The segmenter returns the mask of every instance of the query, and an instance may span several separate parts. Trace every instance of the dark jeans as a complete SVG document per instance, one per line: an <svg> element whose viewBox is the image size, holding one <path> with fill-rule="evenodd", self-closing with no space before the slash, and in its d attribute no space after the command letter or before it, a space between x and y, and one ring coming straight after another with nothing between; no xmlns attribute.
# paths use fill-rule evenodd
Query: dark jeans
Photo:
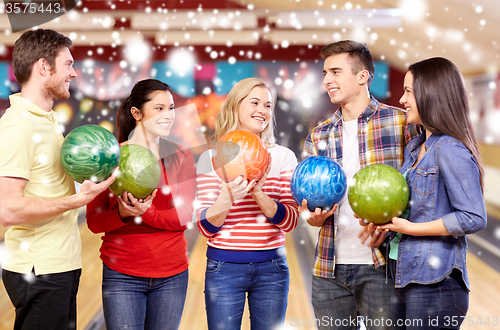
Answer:
<svg viewBox="0 0 500 330"><path fill-rule="evenodd" d="M285 256L268 261L249 263L235 263L219 261L208 259L205 277L205 297L208 326L208 330L235 330L240 329L247 294L250 316L251 330L270 330L282 328L286 312L289 283L289 270Z"/></svg>
<svg viewBox="0 0 500 330"><path fill-rule="evenodd" d="M169 277L157 278L140 277L123 274L113 270L103 263L103 281L102 285L103 311L107 330L121 329L138 330L169 330L178 329L180 323L185 301L188 283L188 270Z"/></svg>
<svg viewBox="0 0 500 330"><path fill-rule="evenodd" d="M313 276L312 285L312 303L316 319L316 324L320 330L332 329L341 330L357 329L360 325L362 320L368 330L386 330L390 329L390 301L393 290L393 281L386 281L385 267L376 268L372 265L342 264L336 264L334 273L335 279Z"/></svg>
<svg viewBox="0 0 500 330"><path fill-rule="evenodd" d="M59 330L76 329L76 315L77 311L76 306L76 299L81 273L81 269L61 273L47 274L35 276L34 271L29 274L23 274L2 270L2 279L10 299L16 310L14 330Z"/></svg>
<svg viewBox="0 0 500 330"><path fill-rule="evenodd" d="M409 284L402 288L395 289L392 301L392 316L394 324L393 329L419 330L424 329L459 329L466 314L468 309L468 292L461 278L460 271L454 270L451 275L447 277L439 283L429 284ZM393 272L395 265L395 261L390 259L391 273Z"/></svg>

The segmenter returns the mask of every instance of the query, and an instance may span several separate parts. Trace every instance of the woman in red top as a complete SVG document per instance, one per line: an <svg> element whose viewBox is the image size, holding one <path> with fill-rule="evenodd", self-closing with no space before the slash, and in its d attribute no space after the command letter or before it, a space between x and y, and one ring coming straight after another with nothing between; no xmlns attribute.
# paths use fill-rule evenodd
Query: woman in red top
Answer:
<svg viewBox="0 0 500 330"><path fill-rule="evenodd" d="M118 141L122 144L138 144L149 148L158 158L161 164L162 176L158 188L144 200L139 200L126 191L120 196L116 197L108 191L101 194L87 206L87 224L92 233L104 233L100 250L103 263L103 282L102 287L104 316L107 329L178 329L185 300L188 282L188 262L186 241L184 231L192 220L195 191L195 165L192 153L185 148L161 138L169 135L175 116L174 103L169 86L157 80L147 79L138 82L133 88L129 97L120 104L117 117Z"/></svg>

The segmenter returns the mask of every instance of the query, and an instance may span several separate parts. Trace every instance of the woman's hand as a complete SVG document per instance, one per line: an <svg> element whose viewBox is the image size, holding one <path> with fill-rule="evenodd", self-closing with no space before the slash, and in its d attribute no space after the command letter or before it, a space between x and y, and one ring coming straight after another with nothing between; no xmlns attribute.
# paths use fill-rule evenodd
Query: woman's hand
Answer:
<svg viewBox="0 0 500 330"><path fill-rule="evenodd" d="M252 180L249 184L249 186L253 184L253 188L250 190L252 198L256 199L257 198L258 198L260 194L263 194L262 188L266 180L271 168L271 155L272 154L268 153L268 157L269 161L267 166L262 176L259 180Z"/></svg>
<svg viewBox="0 0 500 330"><path fill-rule="evenodd" d="M406 219L397 217L393 217L389 223L377 226L376 225L375 231L379 230L381 232L385 233L389 231L399 232L403 234L414 236L444 236L451 235L448 231L443 222L442 218L435 220L427 222L421 223L414 223ZM370 230L374 230L372 226ZM363 235L360 233L360 237ZM372 241L373 243L373 236Z"/></svg>
<svg viewBox="0 0 500 330"><path fill-rule="evenodd" d="M405 219L397 217L393 217L389 223L382 225L379 226L380 229L383 230L399 232L405 234L411 235L415 234L412 231L415 224Z"/></svg>
<svg viewBox="0 0 500 330"><path fill-rule="evenodd" d="M245 197L255 184L255 182L249 184L247 180L244 180L242 175L241 175L231 182L226 183L222 180L222 188L220 193L213 205L209 207L206 213L206 218L213 226L219 227L223 225L225 221L230 209L234 203Z"/></svg>
<svg viewBox="0 0 500 330"><path fill-rule="evenodd" d="M359 223L362 228L358 235L362 244L366 245L369 239L370 241L368 246L373 247L378 247L382 244L385 239L386 234L390 231L399 232L406 234L412 234L411 230L413 224L409 221L403 218L393 217L390 222L382 225L375 225L373 222L367 223L362 219L356 215L354 215L359 221Z"/></svg>
<svg viewBox="0 0 500 330"><path fill-rule="evenodd" d="M227 183L222 180L222 189L221 193L219 197L220 198L227 201L230 200L231 206L235 202L243 199L254 186L255 184L255 180L252 180L252 182L248 183L248 180L244 180L242 175L241 175L231 182Z"/></svg>
<svg viewBox="0 0 500 330"><path fill-rule="evenodd" d="M152 194L145 199L139 199L135 198L132 194L125 191L122 196L117 196L118 204L118 209L120 218L124 219L128 217L139 217L147 211L151 205L157 193L157 189L155 189Z"/></svg>

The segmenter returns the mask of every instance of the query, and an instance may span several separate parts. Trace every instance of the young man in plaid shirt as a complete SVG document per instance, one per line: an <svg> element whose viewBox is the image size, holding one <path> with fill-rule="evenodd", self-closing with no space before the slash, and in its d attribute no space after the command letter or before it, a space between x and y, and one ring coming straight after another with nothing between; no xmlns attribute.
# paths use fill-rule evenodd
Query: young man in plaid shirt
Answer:
<svg viewBox="0 0 500 330"><path fill-rule="evenodd" d="M304 152L306 156L322 155L330 157L342 165L348 180L361 168L372 163L382 163L390 165L397 169L402 165L404 147L417 134L416 127L407 123L405 110L380 103L370 95L370 87L374 74L374 66L372 57L366 46L355 41L345 40L324 46L320 54L324 62L324 78L323 82L332 103L341 105L330 118L312 130L305 141ZM338 206L329 211L317 209L308 216L308 223L312 226L321 227L319 234L313 271L312 290L312 301L316 318L316 322L320 329L357 329L362 318L367 329L391 329L390 299L394 284L386 277L384 254L376 247L369 247L362 244L358 237L361 228L345 196ZM299 210L303 211L307 210L307 201L304 200Z"/></svg>

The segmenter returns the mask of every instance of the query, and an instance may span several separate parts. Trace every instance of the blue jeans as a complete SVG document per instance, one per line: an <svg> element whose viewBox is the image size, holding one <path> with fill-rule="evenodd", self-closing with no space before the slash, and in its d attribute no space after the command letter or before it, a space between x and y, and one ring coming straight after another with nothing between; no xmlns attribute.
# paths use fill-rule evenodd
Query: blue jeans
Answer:
<svg viewBox="0 0 500 330"><path fill-rule="evenodd" d="M232 263L208 259L205 278L205 298L208 326L208 330L233 330L240 329L247 293L250 316L251 330L275 329L283 325L286 312L289 283L289 270L285 256L268 261L251 263Z"/></svg>
<svg viewBox="0 0 500 330"><path fill-rule="evenodd" d="M452 274L439 283L425 285L419 284L409 284L403 288L396 288L392 304L393 321L395 322L393 329L459 329L468 309L468 293L461 279L460 271L456 270Z"/></svg>
<svg viewBox="0 0 500 330"><path fill-rule="evenodd" d="M102 285L103 301L103 311L107 330L121 329L142 330L161 330L178 329L180 322L185 301L188 282L188 270L174 276L162 278L149 278L126 275L111 269L103 263L103 281Z"/></svg>
<svg viewBox="0 0 500 330"><path fill-rule="evenodd" d="M390 324L391 313L390 308L390 302L393 289L393 284L391 280L386 280L385 267L376 268L372 265L338 264L335 266L334 279L313 276L312 285L312 301L317 325L320 330L327 329L357 329L362 318L367 329L391 329Z"/></svg>

